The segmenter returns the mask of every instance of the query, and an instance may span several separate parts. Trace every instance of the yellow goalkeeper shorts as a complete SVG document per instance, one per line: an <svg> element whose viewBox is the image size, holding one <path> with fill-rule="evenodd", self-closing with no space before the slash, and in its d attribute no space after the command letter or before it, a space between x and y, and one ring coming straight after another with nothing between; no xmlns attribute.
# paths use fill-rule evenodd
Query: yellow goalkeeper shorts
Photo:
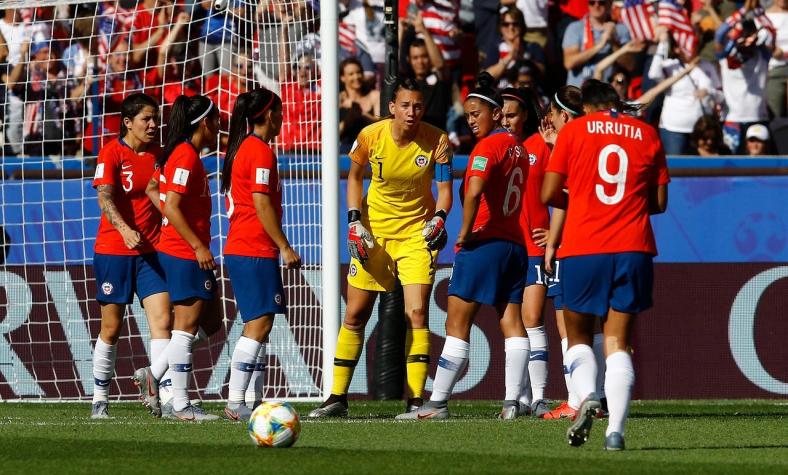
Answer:
<svg viewBox="0 0 788 475"><path fill-rule="evenodd" d="M402 285L417 284L433 284L436 269L438 252L429 250L423 238L419 235L410 238L402 239L375 238L375 247L369 250L369 258L364 265L351 257L347 280L349 284L356 288L371 291L390 291L394 289L398 277Z"/></svg>

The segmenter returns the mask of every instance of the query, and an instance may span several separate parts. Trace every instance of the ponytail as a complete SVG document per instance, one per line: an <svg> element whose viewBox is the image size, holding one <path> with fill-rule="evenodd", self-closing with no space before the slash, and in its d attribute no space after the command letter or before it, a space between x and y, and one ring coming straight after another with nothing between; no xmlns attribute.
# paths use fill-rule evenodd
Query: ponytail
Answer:
<svg viewBox="0 0 788 475"><path fill-rule="evenodd" d="M265 112L281 107L281 99L273 92L264 87L243 93L238 96L231 116L228 145L222 170L221 192L227 193L231 187L232 169L235 157L242 143L248 135L249 128L255 124L262 125L267 121Z"/></svg>
<svg viewBox="0 0 788 475"><path fill-rule="evenodd" d="M498 108L498 109L502 108L503 101L495 85L496 81L491 74L483 70L477 77L476 81L477 85L466 97L466 100L474 98L480 99L483 104L492 109Z"/></svg>
<svg viewBox="0 0 788 475"><path fill-rule="evenodd" d="M189 97L181 94L174 102L167 123L167 135L163 152L160 157L159 166L163 167L171 154L178 145L184 141L189 139L197 129L200 123L204 118L215 116L218 112L212 101L208 98L200 95Z"/></svg>

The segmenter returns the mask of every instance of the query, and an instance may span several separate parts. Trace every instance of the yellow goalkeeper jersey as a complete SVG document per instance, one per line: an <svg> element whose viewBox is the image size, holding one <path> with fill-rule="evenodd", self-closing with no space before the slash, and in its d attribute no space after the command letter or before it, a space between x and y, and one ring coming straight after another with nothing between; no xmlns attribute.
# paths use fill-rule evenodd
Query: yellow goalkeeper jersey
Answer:
<svg viewBox="0 0 788 475"><path fill-rule="evenodd" d="M451 163L452 152L445 132L431 125L421 122L414 140L404 147L397 146L391 135L392 119L388 118L367 126L359 134L349 153L350 159L362 166L371 165L372 180L362 206L363 216L370 226L370 231L375 237L390 238L405 238L420 234L425 221L432 218L435 208L435 200L432 193L432 183L435 173L435 164Z"/></svg>

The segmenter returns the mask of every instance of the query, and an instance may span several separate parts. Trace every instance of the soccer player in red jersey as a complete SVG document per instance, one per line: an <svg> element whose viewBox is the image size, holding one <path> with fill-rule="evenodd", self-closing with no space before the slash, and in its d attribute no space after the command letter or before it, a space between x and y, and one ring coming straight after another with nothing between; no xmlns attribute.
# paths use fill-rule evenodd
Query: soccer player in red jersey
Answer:
<svg viewBox="0 0 788 475"><path fill-rule="evenodd" d="M594 415L602 407L595 391L598 368L591 348L595 319L602 318L606 359L605 387L610 415L605 444L607 450L624 450L624 427L634 380L630 334L636 315L652 306L653 264L656 246L649 215L664 212L667 206L667 185L669 180L664 152L657 133L652 127L625 114L632 106L622 102L609 84L589 79L582 88L585 116L567 124L559 135L548 166L542 191L542 201L568 210L559 255L562 259L564 314L569 343L566 359L573 386L583 401L576 419L567 432L567 438L572 446L582 445L589 437Z"/></svg>
<svg viewBox="0 0 788 475"><path fill-rule="evenodd" d="M97 288L96 298L101 308L101 332L97 339L93 356L94 391L91 417L95 419L108 418L108 393L115 365L117 344L126 307L136 293L145 310L151 334L151 358L158 357L169 342L171 323L169 298L162 268L154 247L158 240L161 218L158 208L158 197L146 195L146 187L157 166L158 147L154 143L158 134L159 108L155 100L144 94L132 94L122 101L120 137L106 145L99 154L93 184L97 191L102 214L96 239L93 265Z"/></svg>
<svg viewBox="0 0 788 475"><path fill-rule="evenodd" d="M171 340L165 352L166 357L152 362L150 367L142 368L134 374L135 383L139 385L146 402L154 413L161 414L156 386L169 365L173 396L172 406L174 418L189 421L213 420L219 417L204 413L201 408L191 405L188 396L188 380L192 366L192 348L202 313L212 312L216 315L216 282L214 274L216 263L210 249L211 198L207 175L198 152L216 141L219 116L216 106L205 96L179 96L174 103L168 122L168 134L160 165L162 169L159 180L159 191L164 218L158 247L159 258L165 270L168 290L174 307L174 323Z"/></svg>
<svg viewBox="0 0 788 475"><path fill-rule="evenodd" d="M245 403L245 394L249 392L250 380L257 371L255 382L258 387L251 386L257 403L261 397L266 354L264 344L271 330L275 314L284 314L286 310L285 296L279 265L280 254L287 269L295 269L301 266L301 257L291 246L282 229L282 194L277 165L277 158L269 144L280 132L282 124L282 100L269 89L255 89L238 96L230 123L229 144L224 164L222 190L225 194L230 226L224 251L225 261L244 328L232 355L228 402L224 411L227 419L248 421L252 410Z"/></svg>
<svg viewBox="0 0 788 475"><path fill-rule="evenodd" d="M504 102L502 112L502 125L519 139L528 152L529 170L525 194L520 216L520 225L524 233L528 258L528 264L522 310L522 318L531 346L530 357L521 393L518 399L520 415L531 415L541 417L551 410L544 399L544 392L547 381L548 352L543 313L547 290L546 277L543 266L544 248L547 238L550 217L548 207L541 203L540 194L544 172L551 150L539 133L538 129L542 114L537 97L530 88L505 88L501 93Z"/></svg>
<svg viewBox="0 0 788 475"><path fill-rule="evenodd" d="M527 262L524 235L519 225L520 213L528 172L526 153L517 137L501 128L501 109L503 101L493 85L495 81L488 73L484 72L479 75L477 87L467 96L464 106L466 119L472 131L479 141L471 153L464 183L463 219L456 245L457 253L450 283L446 329L447 338L439 361L430 401L417 410L397 416L398 419L444 419L449 417L447 404L453 388L468 362L470 331L474 318L482 304L495 306L501 318L500 326L505 339L506 361L506 394L500 418L511 419L517 417L519 396L530 349L528 339L520 316Z"/></svg>

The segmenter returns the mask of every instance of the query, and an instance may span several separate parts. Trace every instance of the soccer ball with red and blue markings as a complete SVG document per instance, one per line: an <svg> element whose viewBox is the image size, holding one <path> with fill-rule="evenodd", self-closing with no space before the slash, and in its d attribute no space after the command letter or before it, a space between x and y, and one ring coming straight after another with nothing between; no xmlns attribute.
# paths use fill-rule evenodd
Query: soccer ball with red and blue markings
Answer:
<svg viewBox="0 0 788 475"><path fill-rule="evenodd" d="M248 432L254 443L261 447L283 448L292 446L298 439L301 427L298 414L290 404L280 401L268 401L261 403L252 413L248 425Z"/></svg>

